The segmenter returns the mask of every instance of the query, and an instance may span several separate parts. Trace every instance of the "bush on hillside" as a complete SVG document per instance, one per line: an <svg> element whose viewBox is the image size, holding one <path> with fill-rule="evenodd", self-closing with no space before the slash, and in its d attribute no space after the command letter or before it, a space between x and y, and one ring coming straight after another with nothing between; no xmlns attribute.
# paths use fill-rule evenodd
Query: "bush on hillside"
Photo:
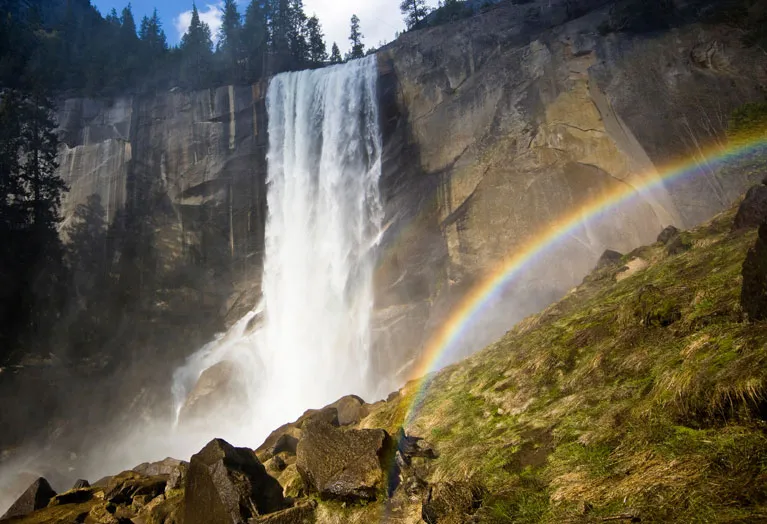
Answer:
<svg viewBox="0 0 767 524"><path fill-rule="evenodd" d="M727 132L728 139L730 143L736 145L752 141L760 138L767 138L767 103L749 103L740 107L733 112L729 120Z"/></svg>
<svg viewBox="0 0 767 524"><path fill-rule="evenodd" d="M644 0L631 0L616 5L611 8L608 20L600 26L599 30L603 35L612 32L627 32L640 33L667 29L673 25L677 17L676 9L672 0L655 0L651 2Z"/></svg>

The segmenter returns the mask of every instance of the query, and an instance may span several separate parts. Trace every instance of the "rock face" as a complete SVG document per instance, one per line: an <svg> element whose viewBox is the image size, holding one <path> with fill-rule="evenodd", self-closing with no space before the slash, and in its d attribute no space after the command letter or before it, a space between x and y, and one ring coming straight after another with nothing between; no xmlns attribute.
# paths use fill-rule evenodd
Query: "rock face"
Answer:
<svg viewBox="0 0 767 524"><path fill-rule="evenodd" d="M378 490L383 488L385 476L382 464L390 444L390 438L384 430L352 430L344 431L324 422L318 421L305 426L303 438L299 442L297 450L297 468L306 486L324 498L346 500L374 500Z"/></svg>
<svg viewBox="0 0 767 524"><path fill-rule="evenodd" d="M384 183L389 221L378 279L377 341L383 358L375 364L384 376L397 372L466 290L529 242L561 226L558 219L624 187L640 188L647 176L665 175L667 164L697 157L697 144L725 143L725 117L746 100L759 100L767 79L767 57L742 46L737 36L724 28L688 23L666 31L599 34L594 30L609 19L612 2L579 0L545 1L503 2L484 14L453 24L407 33L379 52L385 127ZM605 248L627 253L638 246L651 243L665 226L689 227L704 221L731 204L748 187L757 182L758 170L721 171L703 168L670 184L657 184L583 226L573 228L537 259L501 298L503 319L490 319L471 336L481 346L503 333L512 323L572 289L593 266ZM690 59L703 53L706 60Z"/></svg>
<svg viewBox="0 0 767 524"><path fill-rule="evenodd" d="M754 247L750 249L744 264L742 273L743 281L741 296L741 304L750 321L758 321L767 319L767 223L763 223L759 228L758 237Z"/></svg>
<svg viewBox="0 0 767 524"><path fill-rule="evenodd" d="M276 512L284 507L282 489L277 481L268 475L264 467L251 450L244 448L235 448L219 438L212 441L191 459L185 487L185 524L244 524L249 518Z"/></svg>
<svg viewBox="0 0 767 524"><path fill-rule="evenodd" d="M39 478L19 497L2 517L3 520L26 515L32 512L46 507L51 499L57 494L51 487L46 479L41 477Z"/></svg>
<svg viewBox="0 0 767 524"><path fill-rule="evenodd" d="M59 173L71 189L62 204L63 226L71 221L78 204L83 204L90 195L99 194L110 224L121 214L145 217L156 226L153 251L160 267L170 268L182 258L193 259L206 272L215 273L210 282L198 282L197 289L212 295L210 300L221 304L223 316L231 309L247 311L257 298L265 214L266 144L265 85L257 84L252 86L231 86L189 93L174 91L141 97L120 97L113 100L68 99L60 101L57 117L62 145L59 155ZM230 271L239 272L241 285L232 294L230 283L220 278ZM225 296L216 296L216 288L224 290Z"/></svg>
<svg viewBox="0 0 767 524"><path fill-rule="evenodd" d="M733 225L733 230L739 230L757 227L767 220L767 186L762 185L752 187L747 193L744 200L741 204L736 215Z"/></svg>

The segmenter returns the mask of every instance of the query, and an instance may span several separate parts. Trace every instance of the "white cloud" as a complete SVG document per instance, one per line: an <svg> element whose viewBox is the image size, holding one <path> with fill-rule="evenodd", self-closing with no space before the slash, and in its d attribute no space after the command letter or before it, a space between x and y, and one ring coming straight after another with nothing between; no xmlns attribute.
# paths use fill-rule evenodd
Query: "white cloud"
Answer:
<svg viewBox="0 0 767 524"><path fill-rule="evenodd" d="M207 4L204 9L198 8L199 15L202 22L206 23L210 27L212 39L214 44L218 41L218 34L222 21L222 12L223 2L213 4ZM191 22L192 11L191 10L180 13L173 21L177 33L179 42L187 31Z"/></svg>

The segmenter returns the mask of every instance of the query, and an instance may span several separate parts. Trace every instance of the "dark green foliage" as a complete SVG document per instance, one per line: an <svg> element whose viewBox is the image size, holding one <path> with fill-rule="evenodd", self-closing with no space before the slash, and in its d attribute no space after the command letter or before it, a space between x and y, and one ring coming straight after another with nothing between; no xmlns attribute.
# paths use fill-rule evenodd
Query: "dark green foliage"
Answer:
<svg viewBox="0 0 767 524"><path fill-rule="evenodd" d="M728 125L727 134L729 142L736 145L748 143L757 139L767 137L767 103L750 103L742 106L734 111L730 118Z"/></svg>
<svg viewBox="0 0 767 524"><path fill-rule="evenodd" d="M314 64L321 64L328 61L328 57L327 50L319 20L316 16L311 16L307 22L307 27L309 50L309 60Z"/></svg>
<svg viewBox="0 0 767 524"><path fill-rule="evenodd" d="M266 75L286 70L295 70L327 63L319 20L313 21L305 14L302 0L250 0L243 19L235 0L226 0L222 6L222 23L217 47L214 52L210 30L200 19L196 6L192 6L192 22L179 47L170 49L157 12L143 18L137 26L130 4L120 11L113 10L104 17L86 1L67 1L56 7L44 2L17 2L2 0L0 4L0 85L10 87L22 82L43 84L46 89L71 95L98 96L145 92L179 86L196 89L236 83L254 83Z"/></svg>
<svg viewBox="0 0 767 524"><path fill-rule="evenodd" d="M40 86L20 86L23 88L6 90L0 103L0 202L0 242L4 246L0 256L0 344L4 352L0 356L0 362L6 361L14 351L22 347L29 353L33 353L46 344L51 328L63 305L65 277L62 248L57 229L61 196L66 187L56 173L56 157L58 142L54 132L55 125L52 119L52 103Z"/></svg>
<svg viewBox="0 0 767 524"><path fill-rule="evenodd" d="M339 49L337 43L333 42L330 58L330 63L333 64L338 64L342 62L343 60Z"/></svg>
<svg viewBox="0 0 767 524"><path fill-rule="evenodd" d="M763 52L767 52L767 5L761 0L723 0L714 3L701 13L704 21L710 23L722 23L728 26L741 36L742 43L749 47L758 47Z"/></svg>
<svg viewBox="0 0 767 524"><path fill-rule="evenodd" d="M444 2L440 1L439 7L435 11L430 21L430 25L441 25L472 16L473 14L472 10L462 0L444 0Z"/></svg>
<svg viewBox="0 0 767 524"><path fill-rule="evenodd" d="M362 42L363 36L360 31L360 21L356 14L352 16L349 40L351 44L351 48L349 54L347 55L347 59L355 59L365 57L364 46Z"/></svg>
<svg viewBox="0 0 767 524"><path fill-rule="evenodd" d="M201 88L209 84L212 75L213 57L211 33L209 26L200 20L198 11L195 4L192 13L192 17L188 31L183 36L180 47L182 60L181 77L182 83L191 88Z"/></svg>
<svg viewBox="0 0 767 524"><path fill-rule="evenodd" d="M667 29L676 23L678 15L673 0L658 0L651 2L643 0L631 0L616 4L610 10L609 20L599 27L599 31L603 34L611 32L629 32L640 33Z"/></svg>
<svg viewBox="0 0 767 524"><path fill-rule="evenodd" d="M760 321L767 320L767 224L761 224L755 246L750 249L743 266L742 274L743 282L741 297L741 304L749 319L753 321Z"/></svg>
<svg viewBox="0 0 767 524"><path fill-rule="evenodd" d="M405 18L406 25L408 29L416 29L420 27L425 20L429 12L429 9L426 5L425 0L401 0L400 9Z"/></svg>
<svg viewBox="0 0 767 524"><path fill-rule="evenodd" d="M233 0L225 0L223 9L222 24L218 34L219 38L217 48L217 54L223 66L223 74L227 81L235 83L241 78L241 71L238 66L243 56L244 52L242 22L241 17L238 11L236 2Z"/></svg>
<svg viewBox="0 0 767 524"><path fill-rule="evenodd" d="M269 3L264 0L252 0L246 10L242 33L243 57L244 55L246 81L253 82L261 78L263 71L263 60L268 50L269 38L268 18L269 10Z"/></svg>

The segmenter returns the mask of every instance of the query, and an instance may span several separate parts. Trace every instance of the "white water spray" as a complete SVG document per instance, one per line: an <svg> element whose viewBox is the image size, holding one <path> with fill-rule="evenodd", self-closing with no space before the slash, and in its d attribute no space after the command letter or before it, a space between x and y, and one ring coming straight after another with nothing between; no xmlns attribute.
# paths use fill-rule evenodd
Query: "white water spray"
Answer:
<svg viewBox="0 0 767 524"><path fill-rule="evenodd" d="M179 410L203 370L224 360L235 362L242 374L247 400L237 420L223 421L212 415L204 431L245 445L255 446L273 428L295 418L308 408L322 406L350 393L365 396L373 391L369 376L370 320L373 303L372 285L375 247L380 237L383 212L378 188L381 169L381 140L376 89L377 71L375 56L328 68L280 75L272 79L266 99L269 117L268 206L262 309L265 320L261 327L249 332L248 325L257 312L252 312L227 333L192 356L175 375L174 394Z"/></svg>

